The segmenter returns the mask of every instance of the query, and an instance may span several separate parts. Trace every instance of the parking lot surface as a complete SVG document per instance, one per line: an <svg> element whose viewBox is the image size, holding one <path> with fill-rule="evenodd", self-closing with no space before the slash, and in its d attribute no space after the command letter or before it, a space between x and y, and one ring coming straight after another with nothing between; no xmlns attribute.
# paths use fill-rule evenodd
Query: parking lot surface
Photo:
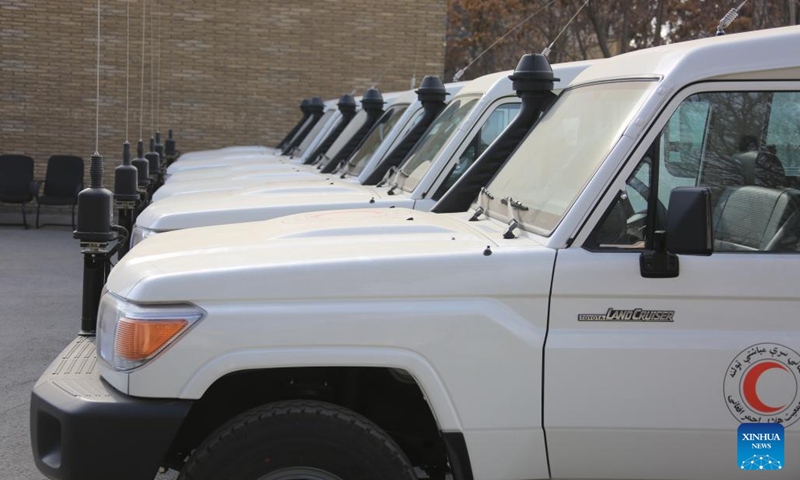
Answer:
<svg viewBox="0 0 800 480"><path fill-rule="evenodd" d="M39 376L56 355L74 338L80 326L83 261L77 241L72 238L70 226L47 226L37 230L5 225L0 228L0 363L0 479L5 480L44 480L33 463L29 437L29 408L30 392ZM0 223L18 221L14 216L1 215ZM174 475L158 475L159 480L171 479Z"/></svg>
<svg viewBox="0 0 800 480"><path fill-rule="evenodd" d="M39 480L44 478L34 466L30 447L28 417L30 392L38 377L51 361L78 332L80 321L82 275L82 259L77 241L73 240L70 227L48 227L25 230L21 227L1 226L0 231L0 334L0 357L3 367L0 371L0 470L4 480Z"/></svg>

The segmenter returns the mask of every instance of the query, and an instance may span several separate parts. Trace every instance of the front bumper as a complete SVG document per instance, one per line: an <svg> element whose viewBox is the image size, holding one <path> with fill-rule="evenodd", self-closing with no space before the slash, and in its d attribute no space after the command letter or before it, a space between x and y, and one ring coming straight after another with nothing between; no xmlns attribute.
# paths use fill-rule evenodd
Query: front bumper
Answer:
<svg viewBox="0 0 800 480"><path fill-rule="evenodd" d="M157 471L191 406L192 401L140 399L122 394L101 379L97 366L97 355L94 338L78 337L69 345L41 376L32 393L30 416L32 451L37 468L48 478L59 480L152 480Z"/></svg>

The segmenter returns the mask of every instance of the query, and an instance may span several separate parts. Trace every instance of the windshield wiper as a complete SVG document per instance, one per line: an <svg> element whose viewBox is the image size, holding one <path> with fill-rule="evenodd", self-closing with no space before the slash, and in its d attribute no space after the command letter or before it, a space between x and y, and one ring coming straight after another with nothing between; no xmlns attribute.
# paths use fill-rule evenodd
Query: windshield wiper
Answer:
<svg viewBox="0 0 800 480"><path fill-rule="evenodd" d="M510 196L500 199L502 205L507 205L516 210L526 211L530 209L519 201L514 199ZM509 221L507 230L504 232L503 237L505 239L512 239L516 237L514 231L519 227L519 223L516 219L513 218Z"/></svg>
<svg viewBox="0 0 800 480"><path fill-rule="evenodd" d="M504 232L503 237L505 239L511 239L516 238L516 235L512 232L519 227L519 223L514 219L511 219L508 224L508 229Z"/></svg>
<svg viewBox="0 0 800 480"><path fill-rule="evenodd" d="M352 158L342 165L342 170L343 170L340 176L341 179L344 179L350 172L355 165L356 164L352 163Z"/></svg>
<svg viewBox="0 0 800 480"><path fill-rule="evenodd" d="M528 211L529 207L526 206L518 200L514 200L511 196L501 199L501 203L504 205L509 205L513 208L517 210Z"/></svg>
<svg viewBox="0 0 800 480"><path fill-rule="evenodd" d="M317 169L321 169L323 165L324 164L331 159L325 154L321 154L311 165L315 165Z"/></svg>
<svg viewBox="0 0 800 480"><path fill-rule="evenodd" d="M485 211L483 207L482 206L478 206L475 211L474 214L470 217L468 221L472 222L474 221L478 221L480 217Z"/></svg>
<svg viewBox="0 0 800 480"><path fill-rule="evenodd" d="M485 188L487 187L481 187L479 191L478 205L475 210L473 214L469 219L470 222L479 220L480 216L486 213L486 209L489 208L483 206L480 198L484 196L493 201L495 197Z"/></svg>
<svg viewBox="0 0 800 480"><path fill-rule="evenodd" d="M387 183L388 183L389 179L394 175L398 168L394 167L390 167L387 171L383 178L380 182L376 184L376 187L381 187Z"/></svg>

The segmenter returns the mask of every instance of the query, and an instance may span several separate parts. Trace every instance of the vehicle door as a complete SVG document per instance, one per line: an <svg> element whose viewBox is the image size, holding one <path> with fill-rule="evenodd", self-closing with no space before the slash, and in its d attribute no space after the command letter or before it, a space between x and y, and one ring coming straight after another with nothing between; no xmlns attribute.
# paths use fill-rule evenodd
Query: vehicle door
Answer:
<svg viewBox="0 0 800 480"><path fill-rule="evenodd" d="M553 478L715 479L755 479L751 464L737 458L737 429L741 423L779 423L785 427L785 463L761 462L769 468L782 468L768 475L775 479L800 478L800 333L798 283L800 264L800 82L720 82L694 85L677 94L653 125L568 248L557 252L545 358L544 421ZM646 278L639 265L642 252L653 247L654 233L664 227L671 191L680 186L709 186L713 211L714 252L708 256L678 255L679 271L674 278Z"/></svg>

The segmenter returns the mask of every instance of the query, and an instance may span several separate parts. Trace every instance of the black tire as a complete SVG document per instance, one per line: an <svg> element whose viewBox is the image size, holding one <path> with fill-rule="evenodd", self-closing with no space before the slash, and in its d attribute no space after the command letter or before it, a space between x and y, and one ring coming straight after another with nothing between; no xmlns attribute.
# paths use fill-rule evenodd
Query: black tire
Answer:
<svg viewBox="0 0 800 480"><path fill-rule="evenodd" d="M239 415L215 431L193 453L179 475L178 480L293 480L297 479L386 480L412 480L416 478L413 468L404 453L388 435L370 420L350 410L324 402L299 400L280 402L259 407Z"/></svg>

